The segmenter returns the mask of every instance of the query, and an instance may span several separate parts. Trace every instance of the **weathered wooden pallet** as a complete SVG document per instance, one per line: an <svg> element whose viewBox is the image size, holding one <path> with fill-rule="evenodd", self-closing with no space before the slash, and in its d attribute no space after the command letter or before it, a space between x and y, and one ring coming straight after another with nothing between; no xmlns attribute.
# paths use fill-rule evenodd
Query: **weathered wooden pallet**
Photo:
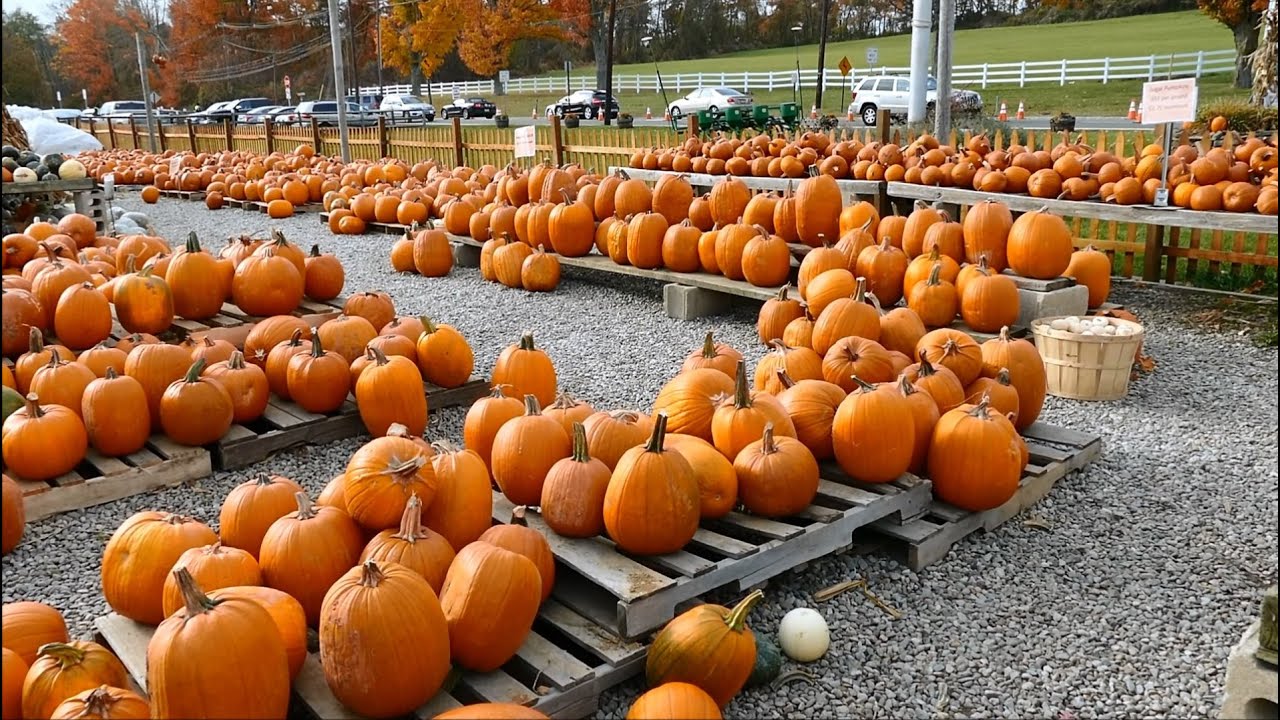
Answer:
<svg viewBox="0 0 1280 720"><path fill-rule="evenodd" d="M173 331L182 337L223 339L237 346L242 346L249 333L256 324L266 318L247 314L231 303L224 303L219 313L211 318L199 321L175 319ZM290 314L301 318L313 325L318 325L341 314L345 298L341 297L325 302L305 300Z"/></svg>
<svg viewBox="0 0 1280 720"><path fill-rule="evenodd" d="M193 201L200 201L204 200L206 193L202 191L161 190L161 196Z"/></svg>
<svg viewBox="0 0 1280 720"><path fill-rule="evenodd" d="M308 412L294 403L283 400L273 395L262 417L250 423L233 425L217 443L211 446L214 467L221 470L241 468L264 460L277 451L302 444L320 444L355 436L366 431L352 396L334 413L320 414ZM467 383L456 388L444 388L428 383L423 383L429 410L468 405L489 393L489 382L474 376Z"/></svg>
<svg viewBox="0 0 1280 720"><path fill-rule="evenodd" d="M536 512L527 512L526 523L545 534L558 561L554 598L619 637L636 638L665 624L690 602L709 591L721 589L739 590L759 586L780 574L851 545L854 531L891 516L901 523L926 511L931 495L931 483L908 475L888 485L857 485L833 468L824 468L817 496L811 506L793 518L767 519L736 511L719 520L704 520L692 541L681 551L665 555L643 557L626 554L604 537L577 539L561 537L550 530ZM513 507L503 495L495 491L493 516L500 523L509 521Z"/></svg>
<svg viewBox="0 0 1280 720"><path fill-rule="evenodd" d="M486 673L464 672L453 686L441 692L407 717L427 720L446 710L477 702L506 702L530 706L554 718L589 718L598 708L600 693L643 671L646 647L613 637L559 602L549 599L542 607L533 630L515 657L497 671ZM95 638L116 653L141 691L146 692L146 649L155 627L140 624L113 613L95 620ZM319 653L311 652L293 686L295 701L318 720L360 720L359 716L343 706L334 696L325 681Z"/></svg>
<svg viewBox="0 0 1280 720"><path fill-rule="evenodd" d="M889 519L874 523L870 529L884 540L891 553L913 570L918 571L943 558L955 545L974 533L991 531L1047 496L1057 482L1072 472L1083 468L1102 454L1102 442L1099 436L1037 422L1021 432L1028 444L1030 460L1014 496L1000 507L980 513L969 512L940 501L932 502L924 516L903 523Z"/></svg>
<svg viewBox="0 0 1280 720"><path fill-rule="evenodd" d="M116 458L106 457L90 449L81 463L69 473L48 481L33 481L14 478L23 495L24 507L28 522L55 514L105 503L164 487L170 487L209 476L212 470L210 453L203 448L178 445L160 433L152 436L139 452Z"/></svg>
<svg viewBox="0 0 1280 720"><path fill-rule="evenodd" d="M239 206L245 210L262 213L267 213L268 203L263 201L242 201ZM323 212L323 203L308 203L301 205L294 205L293 210L294 214L303 213L308 213Z"/></svg>

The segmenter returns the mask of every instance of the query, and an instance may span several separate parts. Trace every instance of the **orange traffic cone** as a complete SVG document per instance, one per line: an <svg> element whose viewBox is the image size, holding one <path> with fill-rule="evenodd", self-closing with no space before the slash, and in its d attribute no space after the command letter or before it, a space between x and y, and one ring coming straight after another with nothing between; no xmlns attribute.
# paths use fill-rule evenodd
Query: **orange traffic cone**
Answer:
<svg viewBox="0 0 1280 720"><path fill-rule="evenodd" d="M847 113L847 118L846 116L847 121L852 122L854 121L854 114L852 110L848 110Z"/></svg>
<svg viewBox="0 0 1280 720"><path fill-rule="evenodd" d="M1142 123L1143 113L1143 104L1139 102L1138 107L1136 114L1135 122Z"/></svg>
<svg viewBox="0 0 1280 720"><path fill-rule="evenodd" d="M650 120L652 119L652 115L651 108L646 106L645 119Z"/></svg>
<svg viewBox="0 0 1280 720"><path fill-rule="evenodd" d="M1137 121L1138 117L1137 102L1134 100L1132 98L1129 106L1127 118L1131 121Z"/></svg>
<svg viewBox="0 0 1280 720"><path fill-rule="evenodd" d="M1020 100L1016 115L1016 120L1025 120L1025 106L1024 102Z"/></svg>
<svg viewBox="0 0 1280 720"><path fill-rule="evenodd" d="M1008 120L1007 104L1004 100L1000 104L998 119L999 121L1003 122Z"/></svg>
<svg viewBox="0 0 1280 720"><path fill-rule="evenodd" d="M538 117L537 109L534 105L531 110L531 118L536 120Z"/></svg>

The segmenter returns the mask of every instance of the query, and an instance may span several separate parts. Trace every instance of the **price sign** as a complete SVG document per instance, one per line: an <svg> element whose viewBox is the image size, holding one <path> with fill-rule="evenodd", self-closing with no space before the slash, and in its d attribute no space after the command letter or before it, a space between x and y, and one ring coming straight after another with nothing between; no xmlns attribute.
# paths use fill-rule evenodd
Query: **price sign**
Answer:
<svg viewBox="0 0 1280 720"><path fill-rule="evenodd" d="M518 158L535 156L536 152L536 127L530 125L514 129L514 156Z"/></svg>
<svg viewBox="0 0 1280 720"><path fill-rule="evenodd" d="M1142 98L1143 108L1142 119L1144 123L1153 124L1191 121L1195 119L1198 100L1198 89L1194 78L1179 79L1144 83Z"/></svg>

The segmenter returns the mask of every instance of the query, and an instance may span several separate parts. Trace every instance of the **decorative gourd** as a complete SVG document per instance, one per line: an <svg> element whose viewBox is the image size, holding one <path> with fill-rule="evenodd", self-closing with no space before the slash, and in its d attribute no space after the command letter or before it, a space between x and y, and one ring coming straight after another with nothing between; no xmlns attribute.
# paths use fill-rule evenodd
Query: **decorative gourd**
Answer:
<svg viewBox="0 0 1280 720"><path fill-rule="evenodd" d="M1003 203L991 200L985 200L971 206L965 215L962 225L965 255L967 262L976 264L980 258L985 256L990 267L997 273L1002 272L1007 265L1007 254L1006 247L1013 220L1009 207Z"/></svg>
<svg viewBox="0 0 1280 720"><path fill-rule="evenodd" d="M469 344L459 331L451 325L434 323L430 318L422 316L423 331L415 338L416 342L417 362L424 378L429 382L444 388L460 387L468 382L474 369L474 353Z"/></svg>
<svg viewBox="0 0 1280 720"><path fill-rule="evenodd" d="M761 440L746 445L735 457L734 466L738 479L738 495L745 508L756 515L767 517L788 517L800 512L809 506L817 492L819 477L818 464L811 451L797 439L790 437L775 437L772 423L766 423Z"/></svg>
<svg viewBox="0 0 1280 720"><path fill-rule="evenodd" d="M722 715L716 701L706 692L695 685L683 682L669 682L658 686L642 694L631 706L625 716L625 720L721 720Z"/></svg>
<svg viewBox="0 0 1280 720"><path fill-rule="evenodd" d="M291 596L279 590L262 586L233 586L212 591L208 594L211 600L220 601L231 599L243 599L256 603L270 615L281 637L286 652L290 678L295 679L300 671L308 653L307 640L307 624L305 612L301 604Z"/></svg>
<svg viewBox="0 0 1280 720"><path fill-rule="evenodd" d="M585 429L581 421L572 424L573 451L571 456L557 461L548 471L543 484L540 507L543 520L553 531L562 536L583 538L598 535L604 531L603 506L611 472L600 460L589 455Z"/></svg>
<svg viewBox="0 0 1280 720"><path fill-rule="evenodd" d="M25 480L38 481L56 478L70 471L83 459L88 446L88 437L84 426L77 414L68 408L58 405L41 405L36 394L30 393L25 396L25 406L13 412L3 421L3 458L7 471Z"/></svg>
<svg viewBox="0 0 1280 720"><path fill-rule="evenodd" d="M286 371L286 385L290 398L306 412L325 414L333 412L343 405L350 391L351 379L348 361L340 353L322 348L322 335L324 331L323 325L319 332L312 335L309 352L297 353L290 355ZM355 322L368 323L361 318L354 318Z"/></svg>
<svg viewBox="0 0 1280 720"><path fill-rule="evenodd" d="M325 597L320 628L321 659L327 684L338 700L355 712L368 717L393 717L410 713L439 692L450 669L448 627L440 602L429 584L416 572L397 563L366 560L340 577Z"/></svg>
<svg viewBox="0 0 1280 720"><path fill-rule="evenodd" d="M933 366L926 355L916 364L910 366L903 371L903 376L911 382L916 389L933 399L941 415L963 403L965 398L964 387L954 372L944 365Z"/></svg>
<svg viewBox="0 0 1280 720"><path fill-rule="evenodd" d="M1034 423L1039 416L1045 400L1047 375L1043 360L1035 346L1026 340L1010 338L1007 328L1002 328L998 336L983 343L980 349L981 363L981 376L996 377L1002 369L1007 369L1012 386L1017 390L1019 407L1015 423L1017 429L1022 430Z"/></svg>
<svg viewBox="0 0 1280 720"><path fill-rule="evenodd" d="M41 396L46 404L63 406L71 410L78 416L82 413L82 400L86 387L96 379L91 371L84 365L70 361L55 348L51 348L49 361L35 373L30 384L29 393Z"/></svg>
<svg viewBox="0 0 1280 720"><path fill-rule="evenodd" d="M1027 277L1041 279L1051 279L1061 276L1070 264L1073 247L1070 230L1061 217L1043 210L1024 213L1015 220L1009 232L1008 245L1008 265L1017 274Z"/></svg>
<svg viewBox="0 0 1280 720"><path fill-rule="evenodd" d="M82 350L93 346L105 340L110 336L112 321L110 304L102 293L91 282L76 284L66 288L58 299L53 316L53 329L61 343L75 350Z"/></svg>
<svg viewBox="0 0 1280 720"><path fill-rule="evenodd" d="M524 556L532 562L538 570L541 581L542 594L540 599L544 601L550 596L555 577L555 559L546 538L538 531L527 526L525 506L518 506L513 509L510 523L492 526L482 534L479 540Z"/></svg>
<svg viewBox="0 0 1280 720"><path fill-rule="evenodd" d="M546 353L535 346L532 332L525 332L519 342L509 346L501 352L495 364L492 376L492 386L497 387L503 385L507 386L512 394L522 397L531 394L537 398L539 405L550 405L555 399L557 384L557 378L554 365Z"/></svg>
<svg viewBox="0 0 1280 720"><path fill-rule="evenodd" d="M543 409L543 414L559 422L569 436L573 434L573 424L583 422L596 412L591 405L574 397L566 392L561 392L557 395L556 402L549 407Z"/></svg>
<svg viewBox="0 0 1280 720"><path fill-rule="evenodd" d="M364 542L359 527L344 510L329 506L313 506L304 491L295 495L297 510L278 519L269 527L262 542L258 560L267 586L287 593L297 599L306 612L308 625L315 627L319 621L321 606L326 592L334 582L358 561Z"/></svg>
<svg viewBox="0 0 1280 720"><path fill-rule="evenodd" d="M367 530L382 530L395 527L400 523L407 503L416 496L422 505L430 505L440 482L430 461L434 451L426 444L412 439L419 437L399 428L394 429L406 433L409 437L392 435L376 438L365 444L352 455L344 472L344 496L346 509L352 520Z"/></svg>
<svg viewBox="0 0 1280 720"><path fill-rule="evenodd" d="M13 652L28 666L35 661L39 648L47 643L69 643L68 631L64 618L57 610L43 603L31 601L19 601L4 604L0 616L0 637L3 641L4 648Z"/></svg>
<svg viewBox="0 0 1280 720"><path fill-rule="evenodd" d="M302 491L302 487L292 479L277 475L262 474L233 488L224 500L220 510L219 523L221 543L227 547L243 549L257 559L263 538L274 521L297 509L296 494Z"/></svg>
<svg viewBox="0 0 1280 720"><path fill-rule="evenodd" d="M668 425L672 433L688 434L710 441L712 437L712 422L720 397L732 393L734 388L734 379L722 372L708 367L681 372L661 389L654 403L654 414L665 413L668 417Z"/></svg>
<svg viewBox="0 0 1280 720"><path fill-rule="evenodd" d="M785 388L779 378L779 373L783 372L796 379L821 379L823 375L823 359L809 348L790 348L780 341L774 341L773 350L766 354L757 365L754 375L754 388L758 391L763 391L776 396Z"/></svg>
<svg viewBox="0 0 1280 720"><path fill-rule="evenodd" d="M495 670L512 658L526 639L539 608L542 589L538 569L527 557L486 542L476 541L461 549L448 571L440 600L448 625L449 647L453 663L473 671L484 672Z"/></svg>
<svg viewBox="0 0 1280 720"><path fill-rule="evenodd" d="M760 340L764 345L770 346L772 340L782 340L787 325L792 321L803 316L804 312L800 301L789 298L790 284L783 286L775 297L764 302L757 320L757 329Z"/></svg>
<svg viewBox="0 0 1280 720"><path fill-rule="evenodd" d="M967 333L947 328L940 328L929 332L918 343L915 355L922 360L926 358L934 365L947 367L955 374L962 387L970 383L980 375L983 367L983 354L977 343Z"/></svg>
<svg viewBox="0 0 1280 720"><path fill-rule="evenodd" d="M104 684L95 688L83 691L68 698L56 707L50 716L51 720L88 720L92 718L107 720L147 720L151 717L149 701L129 690ZM6 713L6 718L11 716Z"/></svg>
<svg viewBox="0 0 1280 720"><path fill-rule="evenodd" d="M821 658L829 650L830 640L829 628L823 616L811 608L799 607L786 612L779 624L778 631L779 644L782 650L788 657L799 662L811 662Z"/></svg>
<svg viewBox="0 0 1280 720"><path fill-rule="evenodd" d="M28 671L22 687L22 718L49 718L61 703L68 698L103 685L120 687L128 684L128 674L123 664L106 648L94 642L76 640L65 643L57 642L42 646Z"/></svg>
<svg viewBox="0 0 1280 720"><path fill-rule="evenodd" d="M976 405L958 407L943 415L936 426L928 455L929 475L934 484L934 492L939 499L971 512L980 512L1002 506L1018 490L1022 467L1021 452L1010 426L998 422L985 397Z"/></svg>
<svg viewBox="0 0 1280 720"><path fill-rule="evenodd" d="M836 460L844 471L858 481L870 483L891 482L904 473L910 466L914 444L914 421L907 400L892 386L881 390L855 377L858 387L840 404L833 422L833 442Z"/></svg>
<svg viewBox="0 0 1280 720"><path fill-rule="evenodd" d="M187 373L192 365L190 354L180 346L161 343L143 343L130 350L125 363L125 374L138 381L146 394L152 432L161 430L161 404L162 398L171 384L183 378Z"/></svg>
<svg viewBox="0 0 1280 720"><path fill-rule="evenodd" d="M909 262L904 252L885 239L878 245L873 245L862 250L856 261L856 271L859 276L866 278L869 291L882 301L891 306L896 304L903 296L903 281Z"/></svg>
<svg viewBox="0 0 1280 720"><path fill-rule="evenodd" d="M889 382L895 375L892 358L887 350L877 342L856 336L843 337L833 345L821 361L821 371L819 377L810 379L823 379L827 382L838 386L846 392L853 392L858 386L854 379L855 375L870 383Z"/></svg>
<svg viewBox="0 0 1280 720"><path fill-rule="evenodd" d="M219 269L219 260L202 248L195 232L190 232L184 248L174 255L165 272L165 281L171 291L174 313L184 319L199 320L210 318L219 313L231 287L224 284L223 272Z"/></svg>
<svg viewBox="0 0 1280 720"><path fill-rule="evenodd" d="M1017 285L1010 277L1000 274L979 274L970 279L960 297L960 312L965 324L973 330L981 332L997 332L999 328L1013 324L1018 320L1020 303L1020 297Z"/></svg>
<svg viewBox="0 0 1280 720"><path fill-rule="evenodd" d="M134 514L121 524L106 544L101 565L101 580L104 598L114 611L137 622L154 625L162 621L166 616L163 610L163 587L170 570L186 550L215 544L219 539L208 526L190 517L153 511L143 511Z"/></svg>
<svg viewBox="0 0 1280 720"><path fill-rule="evenodd" d="M817 318L813 329L812 346L814 351L823 356L842 338L855 336L878 342L880 331L880 322L879 315L874 308L866 302L865 278L859 278L852 296L840 298L830 303Z"/></svg>
<svg viewBox="0 0 1280 720"><path fill-rule="evenodd" d="M228 587L262 585L262 576L260 568L254 556L245 550L232 547L224 547L220 541L211 545L186 550L178 559L171 569L185 568L202 588L213 590ZM166 617L171 615L185 604L175 576L171 571L164 582L162 594L163 611Z"/></svg>
<svg viewBox="0 0 1280 720"><path fill-rule="evenodd" d="M370 348L376 358L361 373L354 390L361 419L370 435L377 437L385 435L391 426L398 423L405 426L410 435L418 437L424 433L428 423L428 406L417 364L407 358L399 356L388 357L376 348Z"/></svg>
<svg viewBox="0 0 1280 720"><path fill-rule="evenodd" d="M762 635L755 638L756 650L756 657L752 672L744 686L748 688L762 687L770 684L781 673L782 655L776 644L767 636Z"/></svg>
<svg viewBox="0 0 1280 720"><path fill-rule="evenodd" d="M1062 275L1074 278L1076 282L1088 288L1088 308L1096 308L1105 303L1110 292L1112 263L1110 257L1090 245L1085 248L1072 253L1071 260Z"/></svg>
<svg viewBox="0 0 1280 720"><path fill-rule="evenodd" d="M699 490L695 473L684 456L664 446L667 416L659 413L655 419L653 432L647 444L627 451L622 457L613 472L606 492L604 506L604 522L609 535L619 547L629 552L643 555L662 554L678 550L686 545L696 532L699 518ZM745 395L745 370L739 370L742 374L739 383Z"/></svg>
<svg viewBox="0 0 1280 720"><path fill-rule="evenodd" d="M701 348L690 351L681 367L681 373L698 368L709 368L717 370L730 377L734 374L738 362L742 360L742 353L728 344L715 342L713 332L708 330Z"/></svg>
<svg viewBox="0 0 1280 720"><path fill-rule="evenodd" d="M514 505L535 505L540 501L543 482L548 471L559 460L570 456L572 449L569 437L557 420L541 415L541 407L535 395L527 394L524 398L524 414L506 421L496 432L492 444L490 468L498 487Z"/></svg>
<svg viewBox="0 0 1280 720"><path fill-rule="evenodd" d="M287 715L290 695L290 678L288 657L283 640L270 613L254 601L232 595L216 599L205 596L186 569L175 570L185 606L161 623L147 646L147 685L154 717L177 717L278 718ZM228 638L252 638L252 642L227 643Z"/></svg>
<svg viewBox="0 0 1280 720"><path fill-rule="evenodd" d="M748 614L763 597L763 593L756 589L731 609L716 604L703 604L682 613L668 623L655 637L646 659L646 678L649 685L655 687L674 682L686 682L705 690L720 707L725 707L744 686L754 667L756 656L756 639L746 624Z"/></svg>
<svg viewBox="0 0 1280 720"><path fill-rule="evenodd" d="M430 505L423 510L422 519L423 525L444 537L456 551L478 538L492 523L492 495L490 477L486 466L478 454L470 450L456 448L443 441L432 445L436 452L431 462L438 481L436 494Z"/></svg>
<svg viewBox="0 0 1280 720"><path fill-rule="evenodd" d="M193 363L184 378L171 384L165 391L161 399L160 410L160 422L165 434L176 443L191 446L200 446L215 442L225 434L232 424L234 416L234 407L230 396L221 383L210 377L200 377L206 363L201 359Z"/></svg>

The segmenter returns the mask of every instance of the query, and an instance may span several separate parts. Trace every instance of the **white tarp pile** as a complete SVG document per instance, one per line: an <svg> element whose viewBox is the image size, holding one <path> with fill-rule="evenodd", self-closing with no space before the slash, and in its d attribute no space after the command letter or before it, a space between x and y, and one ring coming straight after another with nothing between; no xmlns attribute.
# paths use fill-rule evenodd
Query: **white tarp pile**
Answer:
<svg viewBox="0 0 1280 720"><path fill-rule="evenodd" d="M70 156L77 153L103 149L102 144L93 136L83 131L44 115L41 110L23 106L8 106L9 114L21 123L28 137L31 151L40 155L59 153Z"/></svg>

